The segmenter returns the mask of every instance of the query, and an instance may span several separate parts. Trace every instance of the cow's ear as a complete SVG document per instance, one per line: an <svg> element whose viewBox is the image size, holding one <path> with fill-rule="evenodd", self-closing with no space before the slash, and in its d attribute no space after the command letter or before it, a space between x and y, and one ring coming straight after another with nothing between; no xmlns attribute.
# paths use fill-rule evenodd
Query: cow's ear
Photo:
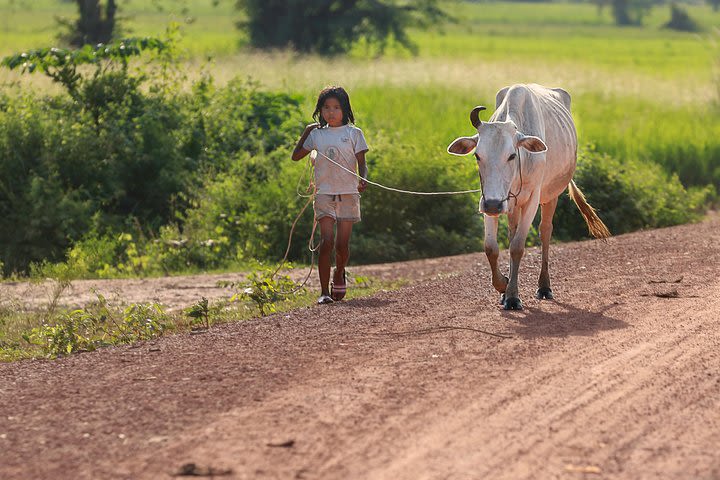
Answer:
<svg viewBox="0 0 720 480"><path fill-rule="evenodd" d="M547 151L547 147L545 143L539 137L533 136L528 136L521 134L523 133L518 132L517 137L517 146L522 147L531 152L536 153L541 153Z"/></svg>
<svg viewBox="0 0 720 480"><path fill-rule="evenodd" d="M460 137L455 140L449 145L447 149L448 153L455 155L461 156L465 156L474 151L477 145L478 136L476 135L472 137Z"/></svg>

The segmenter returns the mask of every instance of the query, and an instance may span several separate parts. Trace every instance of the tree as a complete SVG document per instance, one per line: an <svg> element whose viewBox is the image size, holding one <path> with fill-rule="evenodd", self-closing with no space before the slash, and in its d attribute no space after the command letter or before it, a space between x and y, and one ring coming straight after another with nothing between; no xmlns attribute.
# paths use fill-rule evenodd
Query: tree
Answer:
<svg viewBox="0 0 720 480"><path fill-rule="evenodd" d="M632 24L629 14L628 10L629 6L629 0L613 0L612 5L612 10L614 19L615 17L616 24L623 26Z"/></svg>
<svg viewBox="0 0 720 480"><path fill-rule="evenodd" d="M652 0L612 0L612 12L617 25L623 26L634 25L642 25L643 18L650 10L652 6Z"/></svg>
<svg viewBox="0 0 720 480"><path fill-rule="evenodd" d="M107 43L111 41L117 29L117 17L116 19L117 7L116 0L107 0L103 8L100 0L75 0L78 6L79 12L79 17L75 22L65 19L58 19L59 23L66 28L67 31L60 35L62 39L67 41L70 45L79 47L88 44Z"/></svg>
<svg viewBox="0 0 720 480"><path fill-rule="evenodd" d="M595 4L597 8L597 12L598 16L602 16L604 8L612 3L611 0L591 0L591 3Z"/></svg>
<svg viewBox="0 0 720 480"><path fill-rule="evenodd" d="M712 6L713 10L713 11L717 12L720 8L720 0L707 0L710 5Z"/></svg>
<svg viewBox="0 0 720 480"><path fill-rule="evenodd" d="M381 53L391 38L412 52L417 49L405 32L409 26L423 26L448 17L437 5L438 0L419 0L412 2L400 0L282 0L237 0L236 7L247 15L247 20L238 24L240 28L247 29L251 46L259 48L284 48L289 47L301 52L314 52L322 54L337 54L349 51L355 42L363 40Z"/></svg>
<svg viewBox="0 0 720 480"><path fill-rule="evenodd" d="M695 20L690 17L686 10L682 8L674 2L671 6L671 19L662 27L679 31L696 32L700 30L700 27Z"/></svg>

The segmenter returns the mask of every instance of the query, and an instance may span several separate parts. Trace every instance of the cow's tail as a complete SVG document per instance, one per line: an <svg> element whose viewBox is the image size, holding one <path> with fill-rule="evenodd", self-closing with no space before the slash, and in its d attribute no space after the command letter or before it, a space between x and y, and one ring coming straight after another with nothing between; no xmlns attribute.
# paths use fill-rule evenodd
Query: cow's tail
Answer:
<svg viewBox="0 0 720 480"><path fill-rule="evenodd" d="M587 201L584 195L574 182L574 180L571 180L569 186L569 194L583 216L587 224L590 233L593 237L601 239L606 239L612 235L606 226L599 217L594 209Z"/></svg>

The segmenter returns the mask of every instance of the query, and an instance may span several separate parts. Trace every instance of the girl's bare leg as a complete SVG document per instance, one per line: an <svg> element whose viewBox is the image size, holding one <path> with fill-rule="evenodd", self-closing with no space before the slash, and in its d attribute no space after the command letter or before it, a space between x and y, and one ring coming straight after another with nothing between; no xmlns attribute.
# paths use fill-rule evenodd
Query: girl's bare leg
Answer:
<svg viewBox="0 0 720 480"><path fill-rule="evenodd" d="M337 227L336 246L335 250L336 254L336 268L333 281L336 285L342 285L345 283L344 276L344 271L349 259L349 243L352 231L353 223L352 221L338 221Z"/></svg>
<svg viewBox="0 0 720 480"><path fill-rule="evenodd" d="M318 269L322 295L330 295L329 285L331 262L331 257L334 246L334 234L335 220L331 217L324 217L319 220L321 232L321 243L319 251L318 264Z"/></svg>

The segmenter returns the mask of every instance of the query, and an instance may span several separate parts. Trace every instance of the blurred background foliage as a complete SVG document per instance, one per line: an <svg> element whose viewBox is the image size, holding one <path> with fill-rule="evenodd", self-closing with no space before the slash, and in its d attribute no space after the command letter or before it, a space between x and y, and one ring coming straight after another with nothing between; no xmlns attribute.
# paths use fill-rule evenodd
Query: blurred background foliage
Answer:
<svg viewBox="0 0 720 480"><path fill-rule="evenodd" d="M720 112L718 108L716 5L626 2L631 25L618 27L618 2L573 3L341 1L282 3L293 7L280 11L278 2L196 0L116 1L114 41L101 50L93 46L32 50L72 40L67 29L79 28L79 1L41 0L0 0L0 53L7 56L0 77L0 209L5 226L0 231L0 260L4 274L77 277L119 277L240 268L256 261L278 261L284 251L291 224L303 204L308 172L304 163L290 162L289 153L310 116L319 89L334 82L349 88L358 124L365 132L371 148L368 158L371 179L400 188L429 191L477 189L477 172L473 160L448 156L444 148L456 137L471 132L467 114L474 104L493 105L496 90L514 82L537 82L569 89L581 144L576 181L614 234L693 221L716 203L720 177ZM406 197L371 187L363 196L363 220L353 232L353 264L482 251L482 217L476 213L479 195L447 197ZM587 238L586 228L574 205L563 195L556 216L555 238L562 240ZM307 263L306 245L313 214L306 211L297 228L290 258ZM695 21L699 34L667 29L673 18ZM155 45L128 54L123 45ZM101 20L108 3L95 1ZM119 33L138 36L121 44ZM52 71L68 73L51 79Z"/></svg>

